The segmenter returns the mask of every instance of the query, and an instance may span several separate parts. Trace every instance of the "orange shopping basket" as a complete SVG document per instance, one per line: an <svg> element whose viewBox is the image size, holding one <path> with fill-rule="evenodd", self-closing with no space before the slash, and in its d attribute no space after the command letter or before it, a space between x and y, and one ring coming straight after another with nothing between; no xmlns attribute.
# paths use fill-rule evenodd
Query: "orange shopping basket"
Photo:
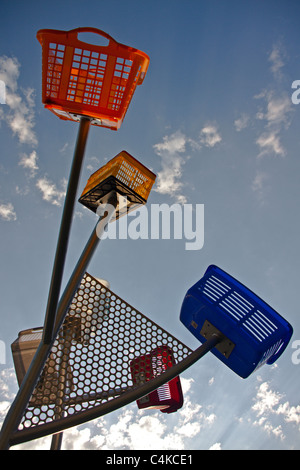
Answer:
<svg viewBox="0 0 300 470"><path fill-rule="evenodd" d="M98 29L90 28L79 28L68 31L62 31L46 29L38 31L37 38L42 46L42 101L44 105L62 119L66 120L79 121L82 115L92 118L91 124L109 128L115 130L119 129L137 85L143 82L149 63L148 55L134 48L126 46L117 42L108 34ZM109 41L107 46L94 45L83 42L78 39L78 33L94 33L102 36Z"/></svg>

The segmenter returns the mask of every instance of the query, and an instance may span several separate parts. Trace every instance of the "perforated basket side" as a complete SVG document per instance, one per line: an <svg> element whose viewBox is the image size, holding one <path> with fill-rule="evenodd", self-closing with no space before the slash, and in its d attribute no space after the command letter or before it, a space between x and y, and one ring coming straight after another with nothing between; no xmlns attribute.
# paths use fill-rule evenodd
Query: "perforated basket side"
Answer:
<svg viewBox="0 0 300 470"><path fill-rule="evenodd" d="M128 153L127 151L122 151L105 165L91 175L82 193L81 198L106 179L111 176L115 177L121 184L133 191L145 201L147 201L148 196L155 181L156 175Z"/></svg>
<svg viewBox="0 0 300 470"><path fill-rule="evenodd" d="M145 53L119 43L102 31L94 28L79 28L70 31L42 30L38 32L37 36L43 48L43 79L42 100L46 107L51 108L63 119L73 119L68 113L87 115L96 119L112 120L112 127L118 128L119 124L114 121L122 121L124 117L134 92L137 85L141 84L148 68L149 58ZM109 38L109 46L97 46L84 43L77 39L78 32L91 31ZM66 114L60 115L60 111Z"/></svg>

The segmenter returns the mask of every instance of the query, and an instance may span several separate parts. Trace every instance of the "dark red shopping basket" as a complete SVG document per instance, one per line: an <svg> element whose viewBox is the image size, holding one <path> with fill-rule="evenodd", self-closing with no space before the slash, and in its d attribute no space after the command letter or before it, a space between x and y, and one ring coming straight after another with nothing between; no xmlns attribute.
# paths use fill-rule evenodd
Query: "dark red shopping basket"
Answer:
<svg viewBox="0 0 300 470"><path fill-rule="evenodd" d="M174 365L175 361L171 348L166 345L161 345L153 350L150 354L147 354L137 357L130 362L130 367L132 379L135 385L144 383L150 380ZM165 413L171 413L176 411L182 407L183 403L183 395L179 375L170 381L164 384L152 392L136 401L139 409L158 409Z"/></svg>
<svg viewBox="0 0 300 470"><path fill-rule="evenodd" d="M44 105L62 119L67 120L79 121L81 116L93 117L92 124L117 130L121 125L132 97L137 86L143 82L149 63L148 55L134 48L119 43L106 33L96 28L78 28L68 31L62 31L45 29L38 31L37 38L42 46L43 61L42 68L42 101ZM109 41L107 46L94 45L83 42L78 39L78 33L94 33L102 36Z"/></svg>

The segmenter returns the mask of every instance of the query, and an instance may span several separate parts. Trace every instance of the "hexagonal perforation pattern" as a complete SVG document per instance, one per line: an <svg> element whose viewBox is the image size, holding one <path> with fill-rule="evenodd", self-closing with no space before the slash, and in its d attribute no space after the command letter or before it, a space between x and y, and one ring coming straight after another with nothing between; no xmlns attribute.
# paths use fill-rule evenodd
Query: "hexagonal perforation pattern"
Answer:
<svg viewBox="0 0 300 470"><path fill-rule="evenodd" d="M32 395L18 430L25 429L65 417L105 403L133 388L133 384L130 369L130 363L133 359L152 352L157 346L166 345L172 350L175 362L180 362L193 351L170 334L134 308L86 272L83 278L57 336L37 385Z"/></svg>

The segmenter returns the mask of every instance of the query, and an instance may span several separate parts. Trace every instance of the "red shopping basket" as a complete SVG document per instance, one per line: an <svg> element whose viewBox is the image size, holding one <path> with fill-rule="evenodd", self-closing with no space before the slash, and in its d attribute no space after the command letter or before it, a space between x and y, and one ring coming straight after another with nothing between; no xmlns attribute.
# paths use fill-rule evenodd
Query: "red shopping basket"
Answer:
<svg viewBox="0 0 300 470"><path fill-rule="evenodd" d="M175 360L171 348L166 345L161 345L148 354L137 357L130 362L130 367L132 379L135 385L144 383L159 375L175 364ZM136 401L139 409L158 409L164 413L171 413L176 411L182 407L183 403L183 395L179 375L173 379L147 395Z"/></svg>
<svg viewBox="0 0 300 470"><path fill-rule="evenodd" d="M149 63L148 55L138 50L119 43L106 33L96 28L78 28L68 31L63 31L46 29L38 31L37 38L42 46L42 101L44 105L62 119L66 120L79 121L81 116L87 116L92 118L91 124L116 130L120 127L136 87L143 82ZM102 36L109 41L107 46L94 45L83 42L78 39L78 33L94 33Z"/></svg>

